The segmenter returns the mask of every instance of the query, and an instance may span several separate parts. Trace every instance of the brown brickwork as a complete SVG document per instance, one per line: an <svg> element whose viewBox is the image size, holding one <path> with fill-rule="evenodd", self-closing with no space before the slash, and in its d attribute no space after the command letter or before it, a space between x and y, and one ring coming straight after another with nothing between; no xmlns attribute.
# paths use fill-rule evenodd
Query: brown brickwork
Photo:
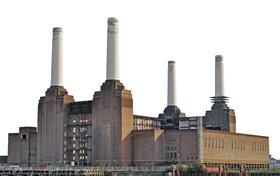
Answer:
<svg viewBox="0 0 280 176"><path fill-rule="evenodd" d="M210 167L223 165L228 168L237 169L242 166L252 169L267 168L269 160L269 141L268 137L243 134L236 133L236 119L234 110L230 109L224 104L219 104L214 108L206 113L206 117L190 117L180 116L182 121L181 128L162 128L162 119L149 117L145 116L133 115L133 101L131 92L125 88L121 82L117 80L107 80L101 87L100 91L95 92L92 101L75 102L72 96L68 95L67 91L62 86L53 86L48 89L45 96L40 98L38 109L38 135L35 128L20 128L20 133L13 133L9 134L8 158L8 163L26 166L32 164L38 165L45 163L52 165L63 165L67 164L100 166L141 165L161 165L199 163ZM30 141L20 139L22 134L28 134ZM202 125L202 119L203 119L205 127L210 129L199 130ZM226 107L226 111L221 111L221 107Z"/></svg>
<svg viewBox="0 0 280 176"><path fill-rule="evenodd" d="M36 150L37 136L36 127L20 127L19 129L19 133L11 133L9 134L8 143L8 163L10 164L24 166L36 166Z"/></svg>
<svg viewBox="0 0 280 176"><path fill-rule="evenodd" d="M235 133L231 133L219 131L211 130L204 130L203 135L204 147L203 145L204 150L203 155L203 163L213 163L234 164L247 165L251 164L256 165L263 165L259 167L267 166L269 163L269 145L268 141L269 141L268 137L259 136L243 134Z"/></svg>
<svg viewBox="0 0 280 176"><path fill-rule="evenodd" d="M213 130L203 130L202 137L203 135L203 146L198 146L198 135L197 130L163 130L156 129L150 130L133 131L133 165L148 165L152 164L157 165L183 163L181 164L194 163L203 163L209 166L227 165L227 167L238 169L242 165L251 168L255 167L255 169L260 168L264 168L268 166L269 158L269 154L268 137L226 132ZM199 160L198 153L198 149L202 149L201 160Z"/></svg>
<svg viewBox="0 0 280 176"><path fill-rule="evenodd" d="M64 136L65 128L64 124L66 124L67 112L68 104L74 101L73 97L69 95L63 87L59 86L51 86L46 92L45 96L40 98L38 108L38 129L37 158L38 164L43 163L47 163L50 165L64 165L64 143L65 139Z"/></svg>
<svg viewBox="0 0 280 176"><path fill-rule="evenodd" d="M195 161L198 159L198 155L197 148L198 148L197 130L165 130L155 129L153 130L149 130L133 131L133 161L135 165L151 165L149 164L161 165L172 164L180 162L185 164L191 161Z"/></svg>
<svg viewBox="0 0 280 176"><path fill-rule="evenodd" d="M101 91L95 92L93 100L92 115L92 161L93 165L131 165L131 132L133 129L133 105L131 92L129 90L125 90L123 85L120 81L116 80L107 80L101 87Z"/></svg>

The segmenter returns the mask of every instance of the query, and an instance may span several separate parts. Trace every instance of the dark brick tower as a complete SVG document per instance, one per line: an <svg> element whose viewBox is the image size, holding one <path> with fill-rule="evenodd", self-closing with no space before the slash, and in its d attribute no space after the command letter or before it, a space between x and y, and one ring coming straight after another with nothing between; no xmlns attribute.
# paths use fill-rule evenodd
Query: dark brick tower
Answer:
<svg viewBox="0 0 280 176"><path fill-rule="evenodd" d="M205 128L219 130L232 132L236 132L236 119L234 110L229 108L227 104L228 98L229 97L224 96L223 69L223 58L220 54L215 57L215 97L211 97L211 100L213 104L210 111L206 111L206 113L205 117L203 121L203 126L204 124Z"/></svg>
<svg viewBox="0 0 280 176"><path fill-rule="evenodd" d="M107 53L107 69L106 80L101 87L101 90L95 93L93 97L92 110L92 160L94 165L129 165L131 161L131 133L133 129L133 102L131 92L125 88L119 80L118 63L118 21L114 18L108 18L108 30Z"/></svg>
<svg viewBox="0 0 280 176"><path fill-rule="evenodd" d="M45 96L40 98L38 106L38 126L37 149L37 162L42 163L46 163L50 165L63 165L64 157L64 146L63 148L64 140L65 120L67 117L67 107L68 103L75 101L72 96L68 95L68 92L64 89L63 84L63 70L62 45L63 47L62 38L62 28L54 28L53 31L52 66L51 82L51 86L46 92Z"/></svg>
<svg viewBox="0 0 280 176"><path fill-rule="evenodd" d="M129 165L131 160L131 133L133 129L133 102L131 92L128 90L126 90L121 82L117 80L107 80L101 87L101 91L95 92L93 100L92 119L92 131L93 139L92 137L93 151L93 163L100 165Z"/></svg>
<svg viewBox="0 0 280 176"><path fill-rule="evenodd" d="M176 102L176 72L175 61L169 61L168 64L168 81L167 102L167 106L164 110L164 113L159 115L159 119L161 119L162 120L161 125L163 129L179 129L179 118L185 116L185 114L181 113L179 108L177 107Z"/></svg>

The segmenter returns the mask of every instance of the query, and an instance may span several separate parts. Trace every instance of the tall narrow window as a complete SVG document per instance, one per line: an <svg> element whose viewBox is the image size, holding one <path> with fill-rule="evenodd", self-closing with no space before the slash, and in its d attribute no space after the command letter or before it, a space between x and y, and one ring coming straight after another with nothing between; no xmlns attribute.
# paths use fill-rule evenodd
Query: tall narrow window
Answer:
<svg viewBox="0 0 280 176"><path fill-rule="evenodd" d="M27 140L27 135L28 134L25 133L21 134L21 140Z"/></svg>

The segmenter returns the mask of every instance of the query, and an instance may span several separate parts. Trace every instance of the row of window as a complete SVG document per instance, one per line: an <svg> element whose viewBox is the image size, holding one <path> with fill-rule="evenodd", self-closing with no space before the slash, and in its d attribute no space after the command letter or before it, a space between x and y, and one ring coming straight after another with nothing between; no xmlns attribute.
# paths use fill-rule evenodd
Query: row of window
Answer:
<svg viewBox="0 0 280 176"><path fill-rule="evenodd" d="M142 130L153 129L160 128L160 124L161 125L159 121L148 119L134 119L134 125L133 123L134 130Z"/></svg>
<svg viewBox="0 0 280 176"><path fill-rule="evenodd" d="M82 127L78 128L74 127L73 130L72 128L73 134L80 132L78 133L87 133L88 129L88 127ZM65 134L66 136L66 131ZM88 134L86 134L86 135L87 135Z"/></svg>
<svg viewBox="0 0 280 176"><path fill-rule="evenodd" d="M251 146L253 148L250 148L254 151L261 151L259 152L263 151L267 151L268 149L267 150L268 145L267 147L266 143L253 142Z"/></svg>
<svg viewBox="0 0 280 176"><path fill-rule="evenodd" d="M174 160L178 158L178 154L175 152L169 152L171 153L166 153L166 159L170 160Z"/></svg>
<svg viewBox="0 0 280 176"><path fill-rule="evenodd" d="M204 146L205 148L214 149L223 149L224 147L224 139L216 138L204 138ZM232 140L231 143L231 149L234 150L245 150L246 148L246 141L238 140ZM251 145L251 150L254 151L267 151L268 149L268 147L266 143L256 142L252 142Z"/></svg>
<svg viewBox="0 0 280 176"><path fill-rule="evenodd" d="M87 160L88 158L88 156L80 156L79 159L82 160ZM76 156L73 156L72 160L75 161L76 161Z"/></svg>
<svg viewBox="0 0 280 176"><path fill-rule="evenodd" d="M232 149L239 150L245 150L245 141L236 140L232 140Z"/></svg>
<svg viewBox="0 0 280 176"><path fill-rule="evenodd" d="M82 148L82 147L87 148L88 147L88 143L86 142L82 143L79 143L79 147ZM74 148L76 148L76 143L74 141L72 144L73 149ZM66 144L66 141L65 142Z"/></svg>
<svg viewBox="0 0 280 176"><path fill-rule="evenodd" d="M226 164L216 163L204 163L205 166L210 167L220 167L236 170L240 170L240 168L244 168L245 170L245 168L250 169L260 169L260 168L264 169L268 167L268 165L266 164L235 164L237 163L233 164L225 163Z"/></svg>
<svg viewBox="0 0 280 176"><path fill-rule="evenodd" d="M78 115L80 116L73 116L69 119L68 123L71 124L81 123L85 123L90 122L90 120L88 116L82 116Z"/></svg>
<svg viewBox="0 0 280 176"><path fill-rule="evenodd" d="M79 158L79 160L86 160L89 158L87 157L89 156L85 155L85 151L83 150L84 151L80 151L80 155L78 157L76 157L76 153L75 150L73 150L72 155L72 160L74 161L77 159L75 158ZM67 157L65 153L64 155L64 160L66 160L66 156Z"/></svg>
<svg viewBox="0 0 280 176"><path fill-rule="evenodd" d="M171 153L166 153L166 159L169 160L175 160L180 159L179 153L173 152L169 152ZM189 156L185 158L187 159L185 160L195 160L196 159L197 161L198 157L190 156Z"/></svg>
<svg viewBox="0 0 280 176"><path fill-rule="evenodd" d="M166 150L169 151L176 151L177 149L177 147L175 146L166 146Z"/></svg>
<svg viewBox="0 0 280 176"><path fill-rule="evenodd" d="M219 149L223 149L224 147L224 139L216 138L204 138L204 146L205 148L209 148L214 149L214 148Z"/></svg>

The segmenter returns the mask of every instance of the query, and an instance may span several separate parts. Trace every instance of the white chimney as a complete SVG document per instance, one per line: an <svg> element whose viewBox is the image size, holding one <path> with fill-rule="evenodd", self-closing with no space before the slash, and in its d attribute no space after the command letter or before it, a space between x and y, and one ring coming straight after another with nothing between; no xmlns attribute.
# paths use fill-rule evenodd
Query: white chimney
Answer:
<svg viewBox="0 0 280 176"><path fill-rule="evenodd" d="M176 106L176 74L175 61L169 61L168 64L168 90L167 105L169 106L171 105Z"/></svg>
<svg viewBox="0 0 280 176"><path fill-rule="evenodd" d="M223 57L222 55L216 55L215 58L215 97L224 96L224 78Z"/></svg>
<svg viewBox="0 0 280 176"><path fill-rule="evenodd" d="M108 18L108 22L107 41L107 67L106 80L118 80L119 78L119 54L118 35L118 20L115 18Z"/></svg>
<svg viewBox="0 0 280 176"><path fill-rule="evenodd" d="M62 28L56 27L54 28L53 29L52 48L52 60L51 77L51 86L63 86L63 43Z"/></svg>

